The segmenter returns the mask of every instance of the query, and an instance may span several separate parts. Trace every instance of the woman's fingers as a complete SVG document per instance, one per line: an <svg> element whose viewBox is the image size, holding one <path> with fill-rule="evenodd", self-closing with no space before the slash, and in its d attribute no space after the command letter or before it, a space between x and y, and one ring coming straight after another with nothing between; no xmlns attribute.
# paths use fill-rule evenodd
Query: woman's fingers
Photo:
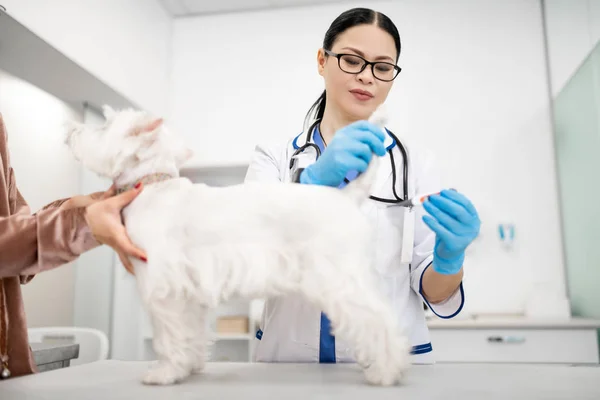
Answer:
<svg viewBox="0 0 600 400"><path fill-rule="evenodd" d="M116 250L123 265L130 274L135 275L133 263L131 261L131 257L136 258L144 262L147 262L147 257L144 251L134 246L129 239L124 233L120 235L116 236L116 241L111 247Z"/></svg>
<svg viewBox="0 0 600 400"><path fill-rule="evenodd" d="M135 188L124 192L120 194L113 197L110 201L112 205L120 210L125 207L130 203L142 192L143 186L141 183L138 183Z"/></svg>
<svg viewBox="0 0 600 400"><path fill-rule="evenodd" d="M122 253L128 256L134 257L141 260L145 262L147 261L147 257L146 253L142 250L136 247L131 241L124 230L123 231L115 235L115 240L114 247L118 249Z"/></svg>
<svg viewBox="0 0 600 400"><path fill-rule="evenodd" d="M105 191L100 198L100 200L104 200L114 196L116 193L116 185L113 183L110 187L110 188Z"/></svg>
<svg viewBox="0 0 600 400"><path fill-rule="evenodd" d="M460 233L462 226L460 222L455 219L451 216L445 213L428 200L423 203L424 209L432 216L445 228L449 231L453 233Z"/></svg>
<svg viewBox="0 0 600 400"><path fill-rule="evenodd" d="M478 213L476 209L470 200L465 196L459 192L452 190L443 190L440 194L445 197L454 201L459 204L463 207L473 216L477 217Z"/></svg>
<svg viewBox="0 0 600 400"><path fill-rule="evenodd" d="M133 274L134 269L131 259L138 259L146 262L147 256L145 252L134 245L130 239L121 218L121 210L128 204L141 192L141 184L136 189L128 191L120 195L102 200L88 206L85 218L92 233L98 242L110 246L118 255L123 265L127 271ZM115 188L111 188L107 192L109 195Z"/></svg>
<svg viewBox="0 0 600 400"><path fill-rule="evenodd" d="M118 255L122 264L127 271L132 275L135 275L134 268L131 262L127 256L127 255L124 254L120 252L117 252Z"/></svg>
<svg viewBox="0 0 600 400"><path fill-rule="evenodd" d="M441 211L457 220L462 223L467 223L471 221L473 217L466 208L450 199L441 195L440 193L435 195L429 196L428 200L434 205Z"/></svg>
<svg viewBox="0 0 600 400"><path fill-rule="evenodd" d="M387 150L383 144L384 142L385 136L379 128L369 130L367 129L357 129L352 131L347 135L355 142L359 142L368 145L372 152L380 156L385 155Z"/></svg>
<svg viewBox="0 0 600 400"><path fill-rule="evenodd" d="M447 243L451 243L454 235L438 222L436 219L429 215L425 215L421 218L427 226L443 241Z"/></svg>

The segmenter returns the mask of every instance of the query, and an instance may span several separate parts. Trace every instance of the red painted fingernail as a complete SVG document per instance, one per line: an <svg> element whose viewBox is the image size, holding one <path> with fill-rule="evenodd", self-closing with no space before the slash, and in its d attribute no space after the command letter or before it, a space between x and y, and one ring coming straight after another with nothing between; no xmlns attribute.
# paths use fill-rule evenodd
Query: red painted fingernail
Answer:
<svg viewBox="0 0 600 400"><path fill-rule="evenodd" d="M141 186L141 182L139 182L135 185L135 189L139 189Z"/></svg>
<svg viewBox="0 0 600 400"><path fill-rule="evenodd" d="M143 262L147 262L147 259L144 257L140 257L140 258Z"/></svg>

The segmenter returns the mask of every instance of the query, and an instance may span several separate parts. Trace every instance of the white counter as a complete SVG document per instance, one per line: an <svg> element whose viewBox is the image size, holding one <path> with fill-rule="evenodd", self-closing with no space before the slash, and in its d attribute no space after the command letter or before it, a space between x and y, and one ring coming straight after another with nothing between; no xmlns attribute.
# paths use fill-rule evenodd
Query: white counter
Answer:
<svg viewBox="0 0 600 400"><path fill-rule="evenodd" d="M436 329L440 328L449 329L487 329L491 328L500 329L510 329L514 328L527 329L600 329L600 319L577 318L561 319L535 319L518 316L481 316L483 317L464 318L456 317L452 319L446 320L438 318L428 319L427 323L430 329Z"/></svg>
<svg viewBox="0 0 600 400"><path fill-rule="evenodd" d="M204 374L196 375L182 384L166 387L143 386L139 381L149 364L143 362L103 361L96 363L62 369L0 382L0 399L5 400L50 400L85 399L96 400L213 399L218 400L241 399L338 399L417 400L454 399L468 400L521 399L531 400L538 399L600 399L600 368L592 366L479 364L413 366L402 385L388 388L370 386L365 383L362 371L354 364L273 364L251 363L209 363Z"/></svg>
<svg viewBox="0 0 600 400"><path fill-rule="evenodd" d="M598 343L598 329L600 329L600 320L579 318L563 319L536 319L514 316L501 317L457 318L448 320L434 319L428 321L435 358L439 362L497 362L520 363L600 363L600 351Z"/></svg>

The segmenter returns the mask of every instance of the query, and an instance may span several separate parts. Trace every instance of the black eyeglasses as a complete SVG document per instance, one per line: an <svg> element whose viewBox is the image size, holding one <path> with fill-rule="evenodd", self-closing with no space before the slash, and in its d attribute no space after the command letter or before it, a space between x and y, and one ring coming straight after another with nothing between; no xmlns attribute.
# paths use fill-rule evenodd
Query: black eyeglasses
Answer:
<svg viewBox="0 0 600 400"><path fill-rule="evenodd" d="M388 82L394 80L402 69L394 64L386 62L372 62L368 61L362 57L354 54L338 54L328 50L323 50L329 55L338 59L338 66L343 71L350 74L360 74L367 66L371 65L371 69L374 77L379 80Z"/></svg>

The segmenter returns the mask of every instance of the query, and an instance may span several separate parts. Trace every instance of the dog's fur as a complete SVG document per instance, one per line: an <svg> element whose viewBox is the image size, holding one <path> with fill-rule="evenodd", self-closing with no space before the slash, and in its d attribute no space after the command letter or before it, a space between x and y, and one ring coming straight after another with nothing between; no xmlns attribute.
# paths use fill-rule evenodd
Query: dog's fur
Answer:
<svg viewBox="0 0 600 400"><path fill-rule="evenodd" d="M74 123L69 128L67 142L76 158L97 174L112 179L118 187L131 184L151 173L169 173L174 179L148 185L123 212L128 233L133 242L147 252L148 264L133 260L141 298L151 317L154 331L154 347L160 361L142 380L148 384L169 384L177 382L204 368L208 352L207 314L221 303L235 297L260 298L300 293L323 309L331 320L334 334L348 341L355 350L355 359L364 369L367 381L372 384L389 385L398 383L409 363L409 343L398 327L397 318L380 293L373 275L371 225L358 206L367 199L378 160L375 156L366 172L342 189L314 185L249 183L221 188L192 183L187 179L179 177L178 168L192 155L179 139L158 120L141 111L131 110L115 111L105 105L104 113L107 120L104 126L93 128Z"/></svg>

